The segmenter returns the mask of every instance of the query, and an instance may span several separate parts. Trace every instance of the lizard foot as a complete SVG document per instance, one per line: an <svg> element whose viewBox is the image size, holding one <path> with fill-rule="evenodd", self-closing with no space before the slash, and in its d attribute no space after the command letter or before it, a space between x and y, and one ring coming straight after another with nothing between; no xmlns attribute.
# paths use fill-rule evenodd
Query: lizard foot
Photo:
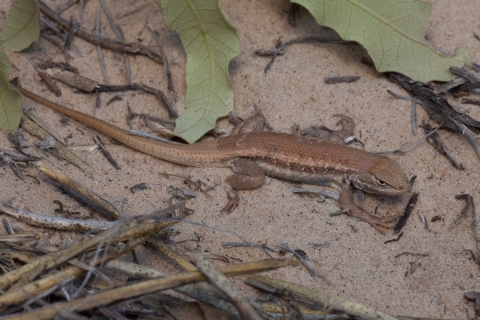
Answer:
<svg viewBox="0 0 480 320"><path fill-rule="evenodd" d="M370 224L374 229L383 234L386 234L382 228L391 229L394 225L390 220L391 218L385 220L377 216L371 214L356 204L355 203L353 198L354 192L350 186L347 185L342 187L339 197L338 204L339 202L340 209L346 211L348 215L357 218Z"/></svg>
<svg viewBox="0 0 480 320"><path fill-rule="evenodd" d="M347 215L357 218L368 223L376 230L382 234L385 234L385 232L382 228L388 229L392 229L394 225L390 220L391 219L383 219L377 216L372 215L362 208L355 205L356 206L347 211Z"/></svg>
<svg viewBox="0 0 480 320"><path fill-rule="evenodd" d="M234 174L227 178L226 181L233 189L238 190L247 190L256 188L260 186L264 183L265 177L263 170L252 160L242 158L238 158L233 161L233 168Z"/></svg>
<svg viewBox="0 0 480 320"><path fill-rule="evenodd" d="M333 132L332 133L330 137L330 141L337 144L343 145L345 144L344 139L349 138L347 137L353 136L354 133L355 123L353 119L349 117L344 115L337 114L333 116L340 118L339 122L336 124L341 126L341 129Z"/></svg>

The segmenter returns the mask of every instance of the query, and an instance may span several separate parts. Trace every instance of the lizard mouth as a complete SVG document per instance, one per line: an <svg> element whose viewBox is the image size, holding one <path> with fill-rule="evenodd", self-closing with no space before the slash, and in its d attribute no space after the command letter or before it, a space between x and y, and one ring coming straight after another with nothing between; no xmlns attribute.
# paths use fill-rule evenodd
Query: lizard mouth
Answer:
<svg viewBox="0 0 480 320"><path fill-rule="evenodd" d="M363 182L356 180L352 180L352 184L354 188L359 189L367 193L375 194L390 195L400 195L405 193L409 191L410 187L406 188L402 186L403 187L398 187L392 186L386 183L373 182L372 185L368 183Z"/></svg>

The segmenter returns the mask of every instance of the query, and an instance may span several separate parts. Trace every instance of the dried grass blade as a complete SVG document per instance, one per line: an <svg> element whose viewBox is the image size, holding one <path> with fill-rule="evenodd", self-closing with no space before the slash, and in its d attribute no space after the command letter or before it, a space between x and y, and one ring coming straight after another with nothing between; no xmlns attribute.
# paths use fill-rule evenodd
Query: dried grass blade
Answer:
<svg viewBox="0 0 480 320"><path fill-rule="evenodd" d="M209 282L222 292L235 306L239 313L242 320L243 319L262 320L263 318L254 308L247 299L229 280L226 276L218 270L212 262L208 260L200 254L194 254L192 259L199 270L208 278Z"/></svg>
<svg viewBox="0 0 480 320"><path fill-rule="evenodd" d="M65 280L71 277L78 277L85 273L85 270L76 266L69 266L69 267L43 278L12 290L0 296L0 309L3 309L7 306L21 303L32 297L33 295L37 295ZM110 247L106 254L102 254L100 259L94 262L97 265L118 257L132 250L136 246L141 244L148 240L153 235L157 234L148 228L145 233L125 244ZM156 231L158 231L175 223L175 221L164 221L162 225L157 225ZM86 260L86 264L90 263L94 255L93 254ZM113 239L112 241L113 245L115 242Z"/></svg>
<svg viewBox="0 0 480 320"><path fill-rule="evenodd" d="M29 212L25 210L3 205L0 205L0 211L13 217L20 221L28 224L46 228L52 228L57 230L78 231L82 231L105 230L117 223L115 222L92 220L66 219L66 218Z"/></svg>
<svg viewBox="0 0 480 320"><path fill-rule="evenodd" d="M84 186L78 182L66 176L59 172L54 170L40 162L37 162L37 167L40 171L59 183L76 192L83 198L92 203L86 203L90 206L93 204L100 207L102 211L107 213L108 217L107 218L115 220L127 218L129 217L128 214L124 213L109 202L100 196L90 189Z"/></svg>
<svg viewBox="0 0 480 320"><path fill-rule="evenodd" d="M244 281L249 285L269 291L281 289L289 291L299 300L323 306L325 310L330 309L346 313L351 316L358 317L365 320L398 320L398 318L389 315L382 312L358 303L341 298L332 296L326 293L310 288L285 281L264 276L253 275L255 276L250 276Z"/></svg>
<svg viewBox="0 0 480 320"><path fill-rule="evenodd" d="M93 308L103 306L138 297L151 293L168 289L187 284L207 280L207 278L201 273L196 271L183 273L166 278L154 279L132 284L91 295L85 298L76 299L69 302L59 303L54 304L29 312L19 314L15 314L9 317L10 320L16 319L20 320L35 319L39 320L44 319L51 319L58 313L66 310L80 312ZM241 275L261 272L288 266L294 266L298 265L298 261L287 259L280 259L276 260L271 260L245 263L227 266L218 269L227 276L237 276Z"/></svg>
<svg viewBox="0 0 480 320"><path fill-rule="evenodd" d="M59 141L58 139L58 135L53 135L50 128L50 132L38 125L36 121L40 120L32 121L31 118L35 116L26 110L24 110L25 114L29 117L24 117L21 124L22 128L31 134L36 136L43 140L47 138L50 134L55 137L60 143L58 143L54 146L54 150L67 161L81 169L86 175L95 179L99 181L100 176L93 168L80 158L73 152L67 148L63 139Z"/></svg>

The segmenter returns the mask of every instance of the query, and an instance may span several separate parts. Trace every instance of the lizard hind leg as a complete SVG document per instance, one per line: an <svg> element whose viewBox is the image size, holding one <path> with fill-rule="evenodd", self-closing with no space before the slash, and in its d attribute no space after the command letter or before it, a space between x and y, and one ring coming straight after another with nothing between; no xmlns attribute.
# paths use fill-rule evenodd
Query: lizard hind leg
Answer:
<svg viewBox="0 0 480 320"><path fill-rule="evenodd" d="M330 136L330 142L342 145L345 145L345 139L349 137L354 135L355 123L353 119L347 116L339 114L336 114L335 117L340 118L339 122L336 124L341 126L341 129L336 131L332 132Z"/></svg>
<svg viewBox="0 0 480 320"><path fill-rule="evenodd" d="M236 123L234 128L230 134L230 135L243 134L253 132L261 132L263 128L265 121L263 117L259 115L254 115L240 122Z"/></svg>
<svg viewBox="0 0 480 320"><path fill-rule="evenodd" d="M238 190L246 190L253 189L259 187L264 183L265 179L265 175L262 169L253 161L248 159L242 158L238 158L233 161L233 168L234 174L227 178L226 181L233 189Z"/></svg>

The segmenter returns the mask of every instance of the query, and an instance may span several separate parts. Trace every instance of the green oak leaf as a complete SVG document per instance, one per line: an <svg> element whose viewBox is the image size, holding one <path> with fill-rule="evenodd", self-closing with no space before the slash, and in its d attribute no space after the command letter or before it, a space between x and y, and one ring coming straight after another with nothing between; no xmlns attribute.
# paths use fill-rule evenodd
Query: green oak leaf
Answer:
<svg viewBox="0 0 480 320"><path fill-rule="evenodd" d="M0 44L0 129L7 131L16 131L23 113L21 105L22 101L22 96L9 82L9 76L11 68L11 64L9 59L2 46Z"/></svg>
<svg viewBox="0 0 480 320"><path fill-rule="evenodd" d="M12 4L9 11L5 25L0 36L0 37L3 42L4 47L16 51L20 51L25 49L38 39L39 35L39 19L38 0L15 0Z"/></svg>
<svg viewBox="0 0 480 320"><path fill-rule="evenodd" d="M185 99L187 109L183 115L177 119L174 134L192 144L207 132L214 128L218 118L226 116L233 108L233 89L229 77L228 68L230 60L240 54L240 47L235 28L228 23L219 9L217 0L160 0L164 21L167 27L178 31L187 55L186 74L187 89Z"/></svg>
<svg viewBox="0 0 480 320"><path fill-rule="evenodd" d="M471 67L472 63L468 50L463 47L457 48L455 57L442 56L431 46L425 41L424 37L429 25L431 5L423 1L401 0L292 0L308 9L320 25L332 28L344 39L359 42L367 50L379 72L394 71L404 74L417 81L426 82L434 80L441 81L450 81L455 76L448 71L451 66L460 67L466 64Z"/></svg>

